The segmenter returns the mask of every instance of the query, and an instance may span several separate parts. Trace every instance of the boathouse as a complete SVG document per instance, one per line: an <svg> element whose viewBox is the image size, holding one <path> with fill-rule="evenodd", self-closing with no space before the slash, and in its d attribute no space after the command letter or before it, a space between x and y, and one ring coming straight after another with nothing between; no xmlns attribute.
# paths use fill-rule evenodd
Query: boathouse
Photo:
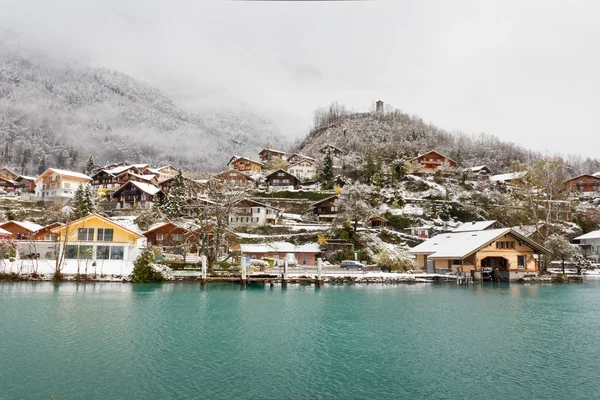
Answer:
<svg viewBox="0 0 600 400"><path fill-rule="evenodd" d="M468 274L473 269L476 279L481 279L483 271L489 271L498 268L502 280L514 280L539 274L540 255L549 253L546 249L532 240L508 228L475 231L457 232L446 233L437 235L414 247L409 252L415 255L418 263L429 272L441 273L461 271Z"/></svg>

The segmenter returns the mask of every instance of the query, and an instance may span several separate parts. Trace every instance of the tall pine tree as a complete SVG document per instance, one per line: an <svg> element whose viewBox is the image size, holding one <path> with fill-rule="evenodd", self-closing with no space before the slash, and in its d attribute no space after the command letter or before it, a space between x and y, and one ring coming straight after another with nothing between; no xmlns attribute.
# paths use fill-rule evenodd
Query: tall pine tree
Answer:
<svg viewBox="0 0 600 400"><path fill-rule="evenodd" d="M80 184L77 188L75 194L71 207L71 215L73 219L77 219L85 217L96 212L97 210L95 202L94 196L89 186Z"/></svg>
<svg viewBox="0 0 600 400"><path fill-rule="evenodd" d="M95 167L95 163L93 158L90 154L90 156L84 168L84 172L86 175L90 175L93 169L94 171Z"/></svg>
<svg viewBox="0 0 600 400"><path fill-rule="evenodd" d="M38 174L42 174L47 169L46 164L46 156L47 155L43 154L39 164L38 165Z"/></svg>
<svg viewBox="0 0 600 400"><path fill-rule="evenodd" d="M162 201L160 205L164 213L169 217L177 217L183 215L188 205L187 198L188 189L181 170L180 169L174 178L173 183Z"/></svg>
<svg viewBox="0 0 600 400"><path fill-rule="evenodd" d="M327 184L331 183L334 177L333 164L333 159L331 155L330 151L327 151L323 163L321 170L319 172L319 179L322 183Z"/></svg>

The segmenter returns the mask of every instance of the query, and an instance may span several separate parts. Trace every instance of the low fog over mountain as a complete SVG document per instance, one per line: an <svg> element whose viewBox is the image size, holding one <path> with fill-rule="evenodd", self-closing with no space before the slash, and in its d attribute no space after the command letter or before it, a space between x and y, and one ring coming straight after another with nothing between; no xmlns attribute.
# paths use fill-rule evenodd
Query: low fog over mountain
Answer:
<svg viewBox="0 0 600 400"><path fill-rule="evenodd" d="M41 163L50 166L79 170L91 154L98 164L123 160L156 164L168 163L188 169L222 169L232 154L254 154L263 146L284 146L277 129L271 122L249 112L226 109L198 114L186 112L161 91L122 73L105 69L93 69L64 59L56 60L35 50L3 41L0 48L0 164L11 166L24 174L37 172Z"/></svg>

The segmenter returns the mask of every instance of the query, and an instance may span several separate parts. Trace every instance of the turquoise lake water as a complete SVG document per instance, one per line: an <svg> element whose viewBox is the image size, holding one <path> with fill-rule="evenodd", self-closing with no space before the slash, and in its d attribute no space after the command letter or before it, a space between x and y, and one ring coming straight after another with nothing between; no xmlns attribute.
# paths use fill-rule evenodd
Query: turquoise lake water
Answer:
<svg viewBox="0 0 600 400"><path fill-rule="evenodd" d="M592 399L600 397L600 281L579 284L478 286L466 288L448 284L327 286L251 287L242 291L239 286L213 284L204 289L195 284L136 285L107 283L78 284L68 283L0 283L0 399L109 399L465 399Z"/></svg>

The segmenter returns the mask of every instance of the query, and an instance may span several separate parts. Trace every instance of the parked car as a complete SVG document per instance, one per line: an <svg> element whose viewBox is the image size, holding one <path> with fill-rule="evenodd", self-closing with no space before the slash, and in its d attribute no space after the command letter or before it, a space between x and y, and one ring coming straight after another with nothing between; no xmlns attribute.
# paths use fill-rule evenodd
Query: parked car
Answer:
<svg viewBox="0 0 600 400"><path fill-rule="evenodd" d="M361 269L365 266L364 265L357 261L353 260L343 260L341 264L341 268L346 269Z"/></svg>

